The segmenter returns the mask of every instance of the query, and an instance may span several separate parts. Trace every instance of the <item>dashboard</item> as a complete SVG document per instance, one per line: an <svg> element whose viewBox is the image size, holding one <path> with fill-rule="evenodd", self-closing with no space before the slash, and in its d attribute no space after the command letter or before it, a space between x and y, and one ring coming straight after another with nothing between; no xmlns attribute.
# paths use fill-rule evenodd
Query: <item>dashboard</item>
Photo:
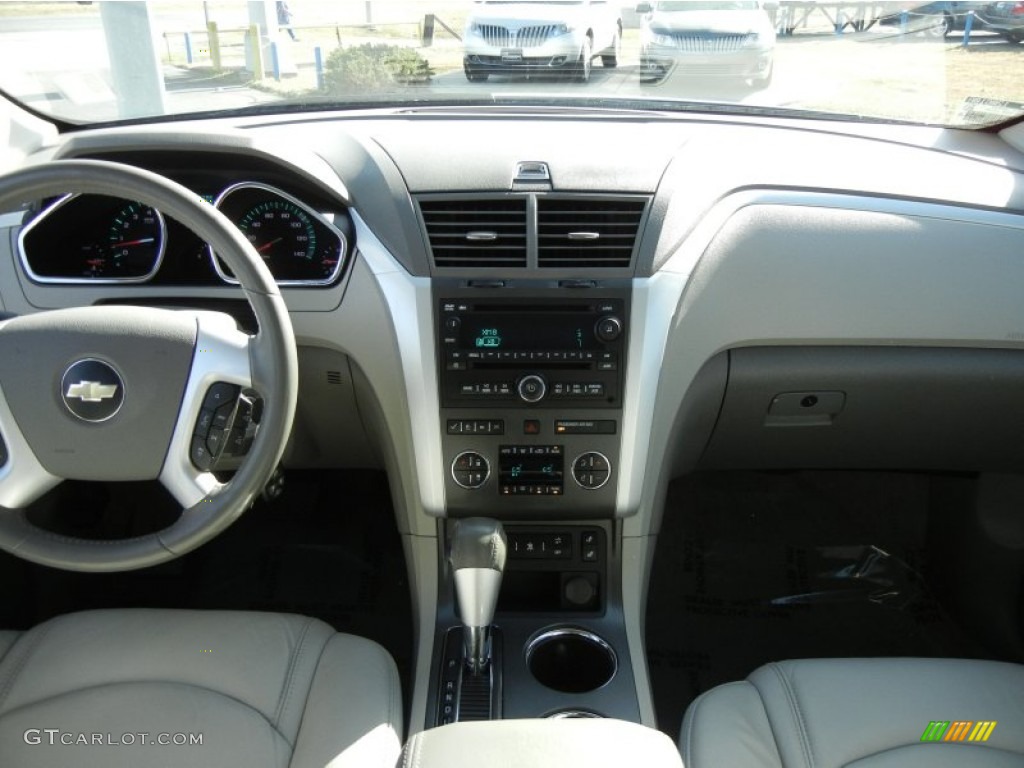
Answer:
<svg viewBox="0 0 1024 768"><path fill-rule="evenodd" d="M1014 472L1023 463L1024 392L1024 141L1016 128L1001 135L920 127L584 110L563 113L499 107L462 111L437 108L197 120L191 123L82 130L41 149L27 163L68 157L116 160L167 175L221 210L266 259L290 309L300 352L300 402L285 464L296 467L378 467L387 470L402 533L414 539L409 556L424 622L433 623L439 519L477 514L544 525L600 520L628 568L620 585L634 669L641 669L644 579L670 479L698 469L826 467ZM221 309L246 325L245 301L214 253L175 222L130 200L68 196L0 214L0 309L17 314L80 304L117 303ZM424 711L427 686L419 681L414 708Z"/></svg>

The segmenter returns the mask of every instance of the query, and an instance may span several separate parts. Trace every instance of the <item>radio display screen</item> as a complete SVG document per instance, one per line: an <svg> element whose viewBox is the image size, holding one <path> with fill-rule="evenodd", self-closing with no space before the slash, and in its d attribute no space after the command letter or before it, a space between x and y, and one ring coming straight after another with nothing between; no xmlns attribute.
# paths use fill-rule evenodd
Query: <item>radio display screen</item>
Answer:
<svg viewBox="0 0 1024 768"><path fill-rule="evenodd" d="M460 322L458 348L468 350L512 350L516 351L571 350L596 350L601 346L592 326L586 325L595 319L591 316L551 312L525 314L481 313L464 316Z"/></svg>

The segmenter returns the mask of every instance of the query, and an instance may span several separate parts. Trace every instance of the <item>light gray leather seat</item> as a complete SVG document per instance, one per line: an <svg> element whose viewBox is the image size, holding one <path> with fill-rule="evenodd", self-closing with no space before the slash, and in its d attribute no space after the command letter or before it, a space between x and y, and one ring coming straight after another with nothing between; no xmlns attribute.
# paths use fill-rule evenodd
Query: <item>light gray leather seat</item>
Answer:
<svg viewBox="0 0 1024 768"><path fill-rule="evenodd" d="M754 671L745 681L718 686L695 699L686 713L679 739L686 768L794 768L919 768L1004 768L1024 766L1024 666L986 661L889 658L804 660L768 664ZM950 728L934 727L929 734L950 732L955 722L973 723L952 732L964 734L964 741L921 741L932 722L949 722ZM985 742L968 740L981 721L997 723Z"/></svg>
<svg viewBox="0 0 1024 768"><path fill-rule="evenodd" d="M73 766L77 768L139 766L338 768L353 766L393 766L401 752L402 704L395 662L377 643L335 631L320 621L299 616L261 613L152 610L113 610L78 613L52 619L22 634L0 632L0 765L9 768L25 766Z"/></svg>

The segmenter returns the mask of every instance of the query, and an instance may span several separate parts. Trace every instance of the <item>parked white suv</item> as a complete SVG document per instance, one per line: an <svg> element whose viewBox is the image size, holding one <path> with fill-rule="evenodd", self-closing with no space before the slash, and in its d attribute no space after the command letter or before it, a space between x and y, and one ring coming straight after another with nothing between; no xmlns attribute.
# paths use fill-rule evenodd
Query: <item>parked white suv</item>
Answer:
<svg viewBox="0 0 1024 768"><path fill-rule="evenodd" d="M589 81L593 59L600 55L604 67L616 67L621 47L622 24L618 6L604 0L477 0L467 22L464 37L464 71L469 81L484 81L491 74L568 74L583 82Z"/></svg>

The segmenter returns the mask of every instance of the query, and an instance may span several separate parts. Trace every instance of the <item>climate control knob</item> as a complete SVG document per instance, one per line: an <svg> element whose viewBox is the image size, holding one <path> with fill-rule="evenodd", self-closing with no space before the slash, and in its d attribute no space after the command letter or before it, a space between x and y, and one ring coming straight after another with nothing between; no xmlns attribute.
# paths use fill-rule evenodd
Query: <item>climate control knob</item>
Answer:
<svg viewBox="0 0 1024 768"><path fill-rule="evenodd" d="M538 402L544 398L547 392L547 385L545 380L542 376L535 374L530 374L521 378L517 384L517 392L522 400L528 403L534 403Z"/></svg>
<svg viewBox="0 0 1024 768"><path fill-rule="evenodd" d="M480 488L486 481L490 473L490 467L486 458L475 451L464 451L454 458L451 468L452 477L456 484L468 490L474 490Z"/></svg>
<svg viewBox="0 0 1024 768"><path fill-rule="evenodd" d="M604 454L591 451L578 456L572 464L572 475L577 484L585 490L596 490L601 488L607 483L611 473L611 464L609 460Z"/></svg>

